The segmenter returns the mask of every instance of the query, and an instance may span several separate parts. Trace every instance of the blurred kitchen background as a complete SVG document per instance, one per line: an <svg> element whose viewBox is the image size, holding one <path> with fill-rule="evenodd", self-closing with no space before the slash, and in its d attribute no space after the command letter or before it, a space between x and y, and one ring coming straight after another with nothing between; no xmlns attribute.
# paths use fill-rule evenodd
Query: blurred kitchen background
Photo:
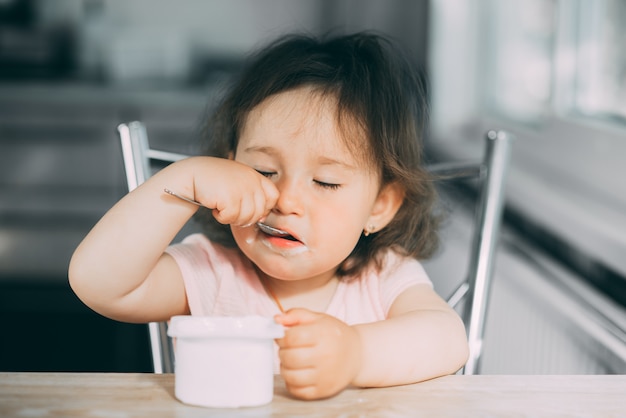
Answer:
<svg viewBox="0 0 626 418"><path fill-rule="evenodd" d="M509 130L517 136L508 185L505 220L488 317L482 369L484 373L626 373L626 47L626 2L621 0L306 0L179 0L0 0L0 322L3 326L0 353L0 371L151 371L147 326L114 322L89 311L72 293L67 283L67 267L73 250L102 214L127 192L116 128L118 123L138 119L146 123L151 144L162 149L192 153L196 147L197 127L248 52L285 32L338 33L368 30L383 32L398 40L409 53L416 70L429 82L431 116L427 146L429 161L480 159L484 132L495 127ZM461 185L442 189L442 208L450 213L442 232L444 243L438 255L425 264L441 296L447 297L463 277L472 218L473 189Z"/></svg>

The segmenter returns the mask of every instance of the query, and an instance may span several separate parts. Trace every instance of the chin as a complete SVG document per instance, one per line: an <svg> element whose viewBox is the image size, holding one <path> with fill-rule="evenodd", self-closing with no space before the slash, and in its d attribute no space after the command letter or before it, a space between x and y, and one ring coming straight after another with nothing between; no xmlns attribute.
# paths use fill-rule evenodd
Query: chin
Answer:
<svg viewBox="0 0 626 418"><path fill-rule="evenodd" d="M301 268L295 267L293 265L287 266L282 263L273 261L261 260L257 261L251 260L256 266L260 270L269 277L286 281L291 281L304 279L310 276L307 271Z"/></svg>

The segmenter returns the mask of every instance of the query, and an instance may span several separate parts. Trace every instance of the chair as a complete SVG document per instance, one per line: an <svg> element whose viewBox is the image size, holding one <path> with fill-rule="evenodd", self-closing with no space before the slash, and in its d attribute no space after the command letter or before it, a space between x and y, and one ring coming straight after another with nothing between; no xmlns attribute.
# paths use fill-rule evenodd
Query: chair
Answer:
<svg viewBox="0 0 626 418"><path fill-rule="evenodd" d="M486 144L483 160L476 163L446 163L433 165L428 168L433 174L441 178L462 178L477 177L480 181L474 230L472 239L469 270L465 279L448 300L449 305L455 307L463 300L464 304L461 314L467 330L470 353L469 359L463 369L463 373L469 375L478 373L479 369L485 320L493 272L493 268L501 222L505 196L505 186L513 136L505 131L489 131L486 135ZM118 129L129 191L133 190L151 176L152 164L158 162L166 164L183 159L186 155L150 149L145 126L140 121L119 124ZM155 373L173 373L174 356L172 342L167 336L167 323L148 323L153 364Z"/></svg>
<svg viewBox="0 0 626 418"><path fill-rule="evenodd" d="M470 264L465 278L448 299L448 304L453 307L464 301L461 316L465 324L469 346L469 357L462 371L463 374L470 375L479 373L480 362L486 317L497 247L505 200L505 189L511 153L512 143L515 137L506 131L491 131L486 132L485 140L486 142L483 160L476 163L441 163L429 167L429 171L436 176L455 179L477 177L480 181L478 192L473 233L469 256Z"/></svg>
<svg viewBox="0 0 626 418"><path fill-rule="evenodd" d="M152 175L152 161L158 161L166 164L183 159L186 155L150 149L145 126L141 122L122 123L117 127L121 143L122 153L128 188L129 192L135 189ZM153 322L148 324L149 335L154 373L174 373L174 353L172 341L167 335L167 322Z"/></svg>

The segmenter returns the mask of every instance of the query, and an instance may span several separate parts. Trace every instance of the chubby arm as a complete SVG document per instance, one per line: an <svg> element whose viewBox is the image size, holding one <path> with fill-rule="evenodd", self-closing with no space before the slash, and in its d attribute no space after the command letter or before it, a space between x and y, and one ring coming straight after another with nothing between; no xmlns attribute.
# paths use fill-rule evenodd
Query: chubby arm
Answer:
<svg viewBox="0 0 626 418"><path fill-rule="evenodd" d="M169 319L172 315L189 313L181 273L173 259L163 252L178 232L197 210L197 206L164 193L165 187L192 198L211 208L216 219L224 224L247 225L259 219L272 208L278 195L273 183L249 167L231 160L208 157L194 157L169 165L123 198L105 214L84 239L73 254L69 268L70 285L79 298L96 312L117 320L131 322L149 322Z"/></svg>
<svg viewBox="0 0 626 418"><path fill-rule="evenodd" d="M368 324L358 325L354 327L358 334L361 344L361 367L351 383L358 386L376 387L412 383L454 373L464 365L468 356L468 346L464 326L457 313L442 300L429 285L421 284L412 287L403 292L392 305L387 320Z"/></svg>
<svg viewBox="0 0 626 418"><path fill-rule="evenodd" d="M349 385L365 387L383 387L417 382L456 372L467 360L468 348L464 326L460 318L434 291L429 285L415 285L398 296L391 308L386 320L372 323L350 326L331 316L302 309L295 309L276 317L277 322L290 327L283 338L278 341L282 375L288 389L294 396L306 399L316 399L334 395Z"/></svg>

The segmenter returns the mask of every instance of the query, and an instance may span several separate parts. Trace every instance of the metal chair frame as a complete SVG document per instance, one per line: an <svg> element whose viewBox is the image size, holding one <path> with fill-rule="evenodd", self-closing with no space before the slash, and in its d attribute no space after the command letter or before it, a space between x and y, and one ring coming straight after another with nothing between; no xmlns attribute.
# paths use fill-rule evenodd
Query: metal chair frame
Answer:
<svg viewBox="0 0 626 418"><path fill-rule="evenodd" d="M470 353L469 358L462 371L466 375L479 374L486 315L492 281L494 264L505 199L505 189L512 144L514 137L506 131L488 131L485 137L485 152L482 161L474 163L452 163L436 164L428 167L429 171L436 175L455 178L476 177L482 179L477 204L476 215L467 276L449 298L448 303L455 308L461 300L466 300L461 314L466 327ZM129 192L133 190L145 181L151 176L151 164L154 160L169 163L184 159L187 155L150 149L146 128L140 121L119 124L118 129ZM154 373L172 373L174 369L174 353L171 339L167 335L167 323L163 322L148 324Z"/></svg>

